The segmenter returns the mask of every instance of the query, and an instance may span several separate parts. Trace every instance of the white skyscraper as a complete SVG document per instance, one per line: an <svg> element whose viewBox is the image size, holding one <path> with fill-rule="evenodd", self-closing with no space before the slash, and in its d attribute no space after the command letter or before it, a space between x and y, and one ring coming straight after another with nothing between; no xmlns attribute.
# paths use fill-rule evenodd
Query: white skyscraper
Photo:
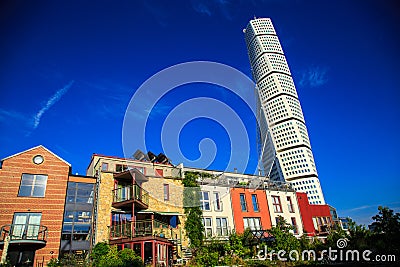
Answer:
<svg viewBox="0 0 400 267"><path fill-rule="evenodd" d="M258 136L258 147L261 157L261 170L272 179L290 182L297 191L307 192L311 204L325 204L323 193L321 188L302 110L288 64L284 55L282 48L270 18L251 19L245 30L245 37L253 78L256 83L257 115L259 123Z"/></svg>

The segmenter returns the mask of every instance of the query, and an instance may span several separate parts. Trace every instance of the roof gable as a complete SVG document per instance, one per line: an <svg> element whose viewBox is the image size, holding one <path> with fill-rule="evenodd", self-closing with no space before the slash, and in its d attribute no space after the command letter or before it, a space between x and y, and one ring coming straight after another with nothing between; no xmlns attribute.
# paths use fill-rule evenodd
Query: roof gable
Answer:
<svg viewBox="0 0 400 267"><path fill-rule="evenodd" d="M34 147L12 155L2 159L1 160L2 163L3 161L17 156L25 153L36 149L41 148L45 150L66 164L71 167L71 164L54 153L42 145L39 145Z"/></svg>

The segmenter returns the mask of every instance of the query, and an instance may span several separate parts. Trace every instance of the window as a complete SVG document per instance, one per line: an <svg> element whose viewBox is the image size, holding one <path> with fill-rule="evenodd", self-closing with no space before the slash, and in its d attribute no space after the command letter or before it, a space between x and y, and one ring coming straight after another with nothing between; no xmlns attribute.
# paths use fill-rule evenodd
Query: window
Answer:
<svg viewBox="0 0 400 267"><path fill-rule="evenodd" d="M294 210L291 198L289 195L287 198L288 206L288 208L289 212L294 213Z"/></svg>
<svg viewBox="0 0 400 267"><path fill-rule="evenodd" d="M291 220L293 228L294 234L298 234L298 227L296 221L297 220L293 217L291 217Z"/></svg>
<svg viewBox="0 0 400 267"><path fill-rule="evenodd" d="M101 170L104 171L108 171L108 163L102 163L102 165Z"/></svg>
<svg viewBox="0 0 400 267"><path fill-rule="evenodd" d="M18 196L29 197L44 197L45 195L46 188L47 182L47 175L22 174L22 177L20 186Z"/></svg>
<svg viewBox="0 0 400 267"><path fill-rule="evenodd" d="M169 199L169 184L165 184L163 185L164 191L164 201L168 201Z"/></svg>
<svg viewBox="0 0 400 267"><path fill-rule="evenodd" d="M212 235L212 218L208 217L204 217L206 218L203 218L203 222L205 233L205 237L211 237Z"/></svg>
<svg viewBox="0 0 400 267"><path fill-rule="evenodd" d="M209 211L210 209L210 205L209 192L203 191L201 191L200 194L200 203L202 210L204 210Z"/></svg>
<svg viewBox="0 0 400 267"><path fill-rule="evenodd" d="M252 230L260 230L262 229L261 222L260 218L256 217L252 217L248 218L243 218L244 225L244 229L250 228L248 229Z"/></svg>
<svg viewBox="0 0 400 267"><path fill-rule="evenodd" d="M39 235L40 231L41 213L14 213L12 232L11 239L37 239L41 237Z"/></svg>
<svg viewBox="0 0 400 267"><path fill-rule="evenodd" d="M256 194L252 194L252 201L253 209L255 212L259 212L259 208L257 199L257 195Z"/></svg>
<svg viewBox="0 0 400 267"><path fill-rule="evenodd" d="M242 211L247 211L247 206L246 201L245 194L240 194L240 202Z"/></svg>
<svg viewBox="0 0 400 267"><path fill-rule="evenodd" d="M216 218L216 234L219 236L228 236L228 227L227 218Z"/></svg>
<svg viewBox="0 0 400 267"><path fill-rule="evenodd" d="M217 211L222 211L222 207L219 192L214 192L214 210Z"/></svg>
<svg viewBox="0 0 400 267"><path fill-rule="evenodd" d="M283 212L282 211L281 203L280 201L280 197L278 196L272 196L273 202L273 204L274 212L279 213Z"/></svg>
<svg viewBox="0 0 400 267"><path fill-rule="evenodd" d="M129 169L128 168L126 165L119 164L116 164L116 172L123 172Z"/></svg>

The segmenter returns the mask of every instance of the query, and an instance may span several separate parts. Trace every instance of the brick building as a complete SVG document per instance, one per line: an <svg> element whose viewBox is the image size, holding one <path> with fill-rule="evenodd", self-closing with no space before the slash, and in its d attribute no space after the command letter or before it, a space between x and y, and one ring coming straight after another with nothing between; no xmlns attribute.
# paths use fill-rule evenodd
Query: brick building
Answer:
<svg viewBox="0 0 400 267"><path fill-rule="evenodd" d="M62 236L64 217L64 209L66 205L66 194L69 181L85 181L94 179L83 176L76 176L71 174L71 165L67 162L41 145L8 157L1 160L0 177L0 223L1 230L0 241L1 254L7 258L13 266L45 266L50 259L59 255ZM91 216L89 218L89 225L91 225ZM80 247L89 250L90 247ZM90 232L86 238L90 237ZM91 227L89 226L88 233Z"/></svg>

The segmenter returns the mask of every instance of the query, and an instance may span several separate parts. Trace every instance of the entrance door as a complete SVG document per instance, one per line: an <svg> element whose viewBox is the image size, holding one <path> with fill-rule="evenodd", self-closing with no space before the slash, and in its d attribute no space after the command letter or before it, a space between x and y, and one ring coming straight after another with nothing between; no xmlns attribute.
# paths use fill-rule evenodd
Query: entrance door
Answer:
<svg viewBox="0 0 400 267"><path fill-rule="evenodd" d="M14 213L14 217L12 231L11 239L37 239L39 234L41 217L41 213Z"/></svg>

